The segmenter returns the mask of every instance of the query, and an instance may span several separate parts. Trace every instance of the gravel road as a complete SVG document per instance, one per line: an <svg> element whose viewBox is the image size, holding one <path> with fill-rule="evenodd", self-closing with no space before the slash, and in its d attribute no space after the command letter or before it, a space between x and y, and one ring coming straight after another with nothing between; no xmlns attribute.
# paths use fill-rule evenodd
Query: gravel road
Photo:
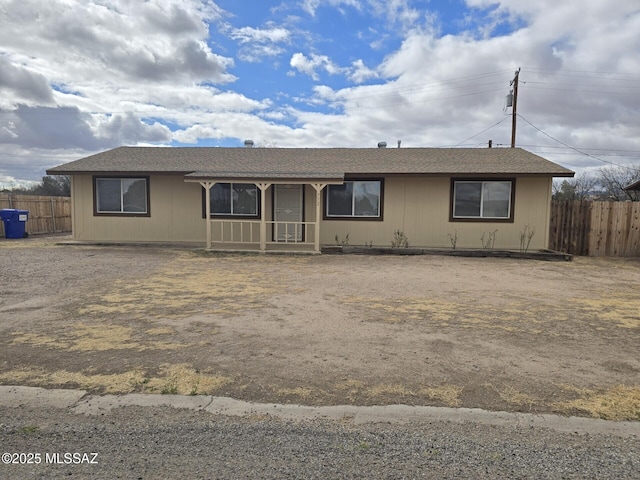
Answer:
<svg viewBox="0 0 640 480"><path fill-rule="evenodd" d="M34 409L0 407L0 441L2 452L41 453L40 465L0 465L0 478L23 479L39 478L146 479L178 478L203 479L287 478L324 479L340 478L397 479L427 478L486 479L502 478L525 479L625 479L640 478L640 451L638 437L561 433L543 428L529 428L432 421L407 426L384 423L355 424L350 421L282 421L269 416L227 417L203 412L160 407L122 407L98 417L70 413L63 409L47 408ZM65 453L98 453L97 457L80 455L74 458L98 464L65 464Z"/></svg>

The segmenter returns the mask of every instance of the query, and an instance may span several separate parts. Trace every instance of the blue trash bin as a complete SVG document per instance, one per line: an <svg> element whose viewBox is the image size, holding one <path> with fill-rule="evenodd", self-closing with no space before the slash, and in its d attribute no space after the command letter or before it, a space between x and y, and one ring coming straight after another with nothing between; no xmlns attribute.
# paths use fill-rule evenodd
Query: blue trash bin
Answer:
<svg viewBox="0 0 640 480"><path fill-rule="evenodd" d="M28 218L29 211L25 210L9 209L2 209L0 212L0 218L4 221L5 237L8 239L16 239L25 238L29 235L26 231L26 222Z"/></svg>

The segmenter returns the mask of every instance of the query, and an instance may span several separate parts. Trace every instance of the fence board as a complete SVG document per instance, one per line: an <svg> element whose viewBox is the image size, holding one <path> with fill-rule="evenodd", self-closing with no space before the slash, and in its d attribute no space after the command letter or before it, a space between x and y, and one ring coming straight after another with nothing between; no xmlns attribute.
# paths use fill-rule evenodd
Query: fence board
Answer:
<svg viewBox="0 0 640 480"><path fill-rule="evenodd" d="M588 203L584 202L553 202L551 210L550 241L549 239L550 248L559 251L576 255L588 255L589 249L588 232L591 224L590 207Z"/></svg>
<svg viewBox="0 0 640 480"><path fill-rule="evenodd" d="M68 197L58 197L26 195L20 195L9 193L0 193L0 209L8 208L24 210L29 210L29 216L26 225L26 231L30 234L38 234L71 232L71 199ZM4 237L5 235L3 222L0 222L0 236Z"/></svg>
<svg viewBox="0 0 640 480"><path fill-rule="evenodd" d="M602 231L598 228L602 223L603 214L602 211L602 203L599 202L597 205L595 204L592 205L592 212L591 219L593 223L593 227L590 232L589 239L589 250L590 254L595 256L602 255L601 250L600 252L601 247L604 243L602 236Z"/></svg>
<svg viewBox="0 0 640 480"><path fill-rule="evenodd" d="M633 202L631 211L629 217L630 230L628 247L626 256L634 256L634 252L640 252L640 202Z"/></svg>
<svg viewBox="0 0 640 480"><path fill-rule="evenodd" d="M552 202L549 245L551 249L576 255L605 256L640 256L640 202L617 202L581 201L557 202Z"/></svg>

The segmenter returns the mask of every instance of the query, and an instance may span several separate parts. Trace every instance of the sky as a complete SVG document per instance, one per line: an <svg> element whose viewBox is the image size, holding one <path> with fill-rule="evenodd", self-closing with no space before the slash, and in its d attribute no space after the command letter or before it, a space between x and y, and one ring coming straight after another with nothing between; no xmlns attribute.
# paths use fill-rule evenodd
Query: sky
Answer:
<svg viewBox="0 0 640 480"><path fill-rule="evenodd" d="M389 148L406 147L486 147L491 139L494 147L510 147L512 131L512 108L506 105L515 75L519 69L515 144L578 172L614 165L640 165L640 1L634 0L307 0L275 1L263 0L0 0L0 187L23 185L42 178L48 168L122 145L242 147L246 138L263 147L373 147L385 140Z"/></svg>

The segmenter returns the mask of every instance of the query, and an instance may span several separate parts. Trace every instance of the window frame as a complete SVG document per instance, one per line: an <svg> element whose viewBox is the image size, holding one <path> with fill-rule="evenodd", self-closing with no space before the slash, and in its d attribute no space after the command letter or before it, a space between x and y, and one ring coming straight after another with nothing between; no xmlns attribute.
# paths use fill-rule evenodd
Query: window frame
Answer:
<svg viewBox="0 0 640 480"><path fill-rule="evenodd" d="M256 190L256 214L214 213L213 209L211 206L210 218L219 219L261 219L261 195L260 190L256 184L252 182L217 182L211 187L211 191L217 185L230 185L231 202L230 203L232 211L233 209L233 200L232 193L234 184L253 185ZM204 187L202 187L202 218L206 218L206 192ZM210 201L213 201L213 197L210 194Z"/></svg>
<svg viewBox="0 0 640 480"><path fill-rule="evenodd" d="M329 215L329 188L337 185L331 184L327 185L324 190L323 207L323 220L352 221L383 221L384 203L384 178L357 177L359 178L346 178L343 183L338 185L339 186L349 183L364 182L379 182L380 188L378 210L378 216L358 216L353 214L354 210L354 196L352 192L352 215Z"/></svg>
<svg viewBox="0 0 640 480"><path fill-rule="evenodd" d="M492 178L472 177L470 178L451 178L450 195L450 222L473 222L496 223L514 223L515 200L516 182L516 178L511 177L507 178ZM472 183L482 183L481 196L480 215L482 215L482 203L484 195L484 183L510 183L509 212L508 217L458 216L454 216L455 210L455 187L457 182Z"/></svg>
<svg viewBox="0 0 640 480"><path fill-rule="evenodd" d="M94 216L105 216L128 217L151 217L150 198L150 176L130 175L93 175L93 212ZM121 185L120 189L121 201L121 210L124 206L122 203L122 180L144 180L146 193L145 197L146 205L146 212L104 211L98 211L98 180L120 180Z"/></svg>

